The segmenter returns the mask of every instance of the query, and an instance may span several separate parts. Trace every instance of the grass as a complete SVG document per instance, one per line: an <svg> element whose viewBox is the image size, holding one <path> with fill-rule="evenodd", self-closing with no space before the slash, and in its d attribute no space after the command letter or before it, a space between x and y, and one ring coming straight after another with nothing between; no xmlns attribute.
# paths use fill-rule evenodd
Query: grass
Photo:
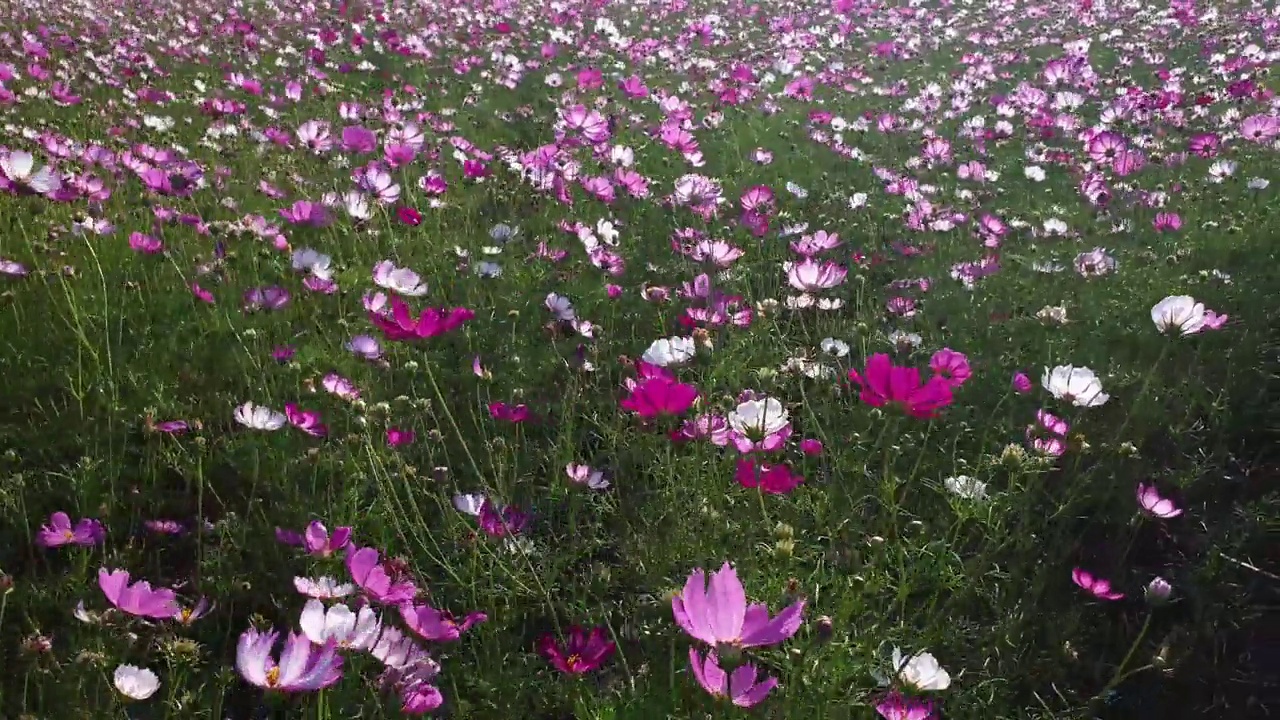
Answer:
<svg viewBox="0 0 1280 720"><path fill-rule="evenodd" d="M1098 8L1086 36L1078 12L1040 4L844 9L820 3L749 8L709 3L346 7L289 0L264 4L140 3L29 3L13 12L0 53L6 157L27 151L62 175L63 194L14 190L0 197L0 258L20 265L0 277L0 510L3 514L0 705L6 718L398 718L402 701L375 683L383 664L366 652L343 651L343 679L322 691L265 693L236 672L237 641L249 627L296 630L305 601L293 577L350 578L340 553L319 558L275 539L316 519L395 560L434 608L488 616L454 642L427 642L447 717L598 720L740 716L800 718L874 718L892 648L932 654L951 677L946 690L908 690L948 718L1268 717L1280 698L1270 610L1277 603L1276 358L1275 141L1242 138L1244 118L1274 114L1267 63L1236 65L1249 43L1274 48L1275 32L1245 3L1224 3L1197 24L1168 9ZM715 569L730 561L750 598L775 612L803 598L803 622L792 638L744 656L780 685L750 710L710 696L689 672L688 648L707 649L675 624L670 603L695 568ZM642 418L622 407L636 359L659 337L695 337L697 356L670 371L701 397L682 417L733 411L745 390L778 399L789 413L791 437L764 461L804 477L793 490L772 494L736 483L740 452L704 440L673 442L681 418ZM846 377L878 352L924 372L942 347L965 354L972 375L932 420L875 405ZM409 307L467 307L475 316L455 330L412 343L385 338L364 307L380 260L415 270L429 287ZM607 147L629 147L652 196L601 202L570 181L571 204L533 188L503 158L552 143L587 176L613 174ZM389 171L402 193L357 221L341 206L355 170L384 156L342 149L341 127L359 124L385 137L405 120L425 135L414 162ZM112 614L81 623L72 609L107 610L97 570L117 568L215 608L190 624ZM1134 175L1091 157L1078 130L1098 124L1121 90L1161 91L1160 71L1181 71L1180 98L1165 111L1133 108L1109 127L1147 161ZM844 242L825 254L848 278L816 296L842 301L837 309L789 307L788 243L825 229ZM1083 36L1097 80L1078 70L1066 84L1081 106L995 108L1024 82L1052 93L1044 68ZM600 668L574 678L557 670L536 649L574 626L598 627L617 650ZM1150 309L1168 295L1190 295L1229 319L1223 327L1177 338L1157 331ZM751 322L691 325L680 287L703 272ZM616 81L630 75L686 104L702 167L655 132L681 103L627 97ZM1041 371L1061 364L1092 368L1110 400L1078 408L1042 388ZM234 420L243 403L317 411L328 432L252 430ZM41 547L38 531L58 511L102 522L106 539L90 546ZM672 237L689 227L744 251L726 270L673 252ZM608 221L617 229L617 275L595 265L569 224ZM688 172L716 180L726 202L705 219L668 196ZM556 120L579 103L617 120L599 154ZM455 505L463 493L480 493L531 517L524 529L480 523ZM150 699L128 703L111 678L121 663L152 669L162 684ZM1071 424L1058 457L1036 451L1026 433L1043 409ZM191 190L147 188L141 164L179 174L187 158L201 173ZM324 227L287 222L279 210L337 193ZM304 247L331 256L333 292L290 265ZM740 218L739 198L756 185L773 190L762 233ZM302 149L294 130L311 119L331 123L337 146L320 154ZM1134 499L1137 484L1152 484L1183 513L1153 518ZM1110 580L1124 598L1102 601L1072 583L1076 567ZM283 308L246 310L245 292L269 286L289 291ZM605 470L610 487L594 491L565 476L570 462ZM1075 262L1096 247L1116 262L1110 273L1082 275ZM592 336L548 311L549 292L568 298ZM1165 162L1208 133L1220 142L1215 156ZM956 266L986 258L999 268L966 288ZM377 338L384 357L366 360L345 347L358 334ZM784 62L816 82L812 98L792 96ZM947 488L957 475L985 483L986 498L967 498ZM1143 589L1158 575L1173 585L1168 603L1146 603ZM511 89L493 52L515 55L525 71ZM925 134L949 141L950 159L923 160ZM1091 175L1106 183L1110 201L1093 203L1080 186ZM431 56L404 57L393 46L419 35ZM715 40L705 44L689 29L712 11ZM584 65L603 69L602 88L578 87ZM449 188L433 197L417 181L438 170ZM493 416L497 402L528 409L520 423ZM871 49L889 40L910 57L876 58ZM959 174L969 160L993 174L982 183ZM137 251L134 232L162 242L161 253ZM351 381L358 400L331 391L333 375ZM520 228L505 245L490 237L498 223ZM910 317L886 308L893 297L915 301ZM373 604L387 625L404 625L395 608ZM87 172L104 181L106 197L74 178ZM1177 213L1178 229L1156 229L1157 213ZM973 117L1003 134L975 140ZM390 444L387 429L412 432L412 443ZM981 232L983 215L1003 222L1004 233ZM105 147L106 163L86 161L87 146ZM1010 388L1016 371L1030 376L1028 393ZM370 111L357 121L339 103L359 103ZM1065 308L1065 324L1046 319L1045 306ZM847 355L823 349L826 337L846 343ZM470 178L459 156L488 168Z"/></svg>

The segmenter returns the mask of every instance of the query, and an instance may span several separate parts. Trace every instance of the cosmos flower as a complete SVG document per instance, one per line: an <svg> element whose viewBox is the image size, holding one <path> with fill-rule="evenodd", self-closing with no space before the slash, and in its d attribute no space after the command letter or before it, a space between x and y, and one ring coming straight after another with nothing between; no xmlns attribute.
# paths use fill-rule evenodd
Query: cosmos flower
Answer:
<svg viewBox="0 0 1280 720"><path fill-rule="evenodd" d="M360 548L350 545L346 557L346 565L353 579L367 597L375 602L394 605L412 600L417 591L415 586L411 581L399 578L399 573L379 561L379 552L371 547Z"/></svg>
<svg viewBox="0 0 1280 720"><path fill-rule="evenodd" d="M697 399L699 394L696 388L666 377L660 376L650 378L636 385L629 395L621 403L622 407L646 418L656 417L662 415L679 415L686 411Z"/></svg>
<svg viewBox="0 0 1280 720"><path fill-rule="evenodd" d="M551 662L554 667L566 674L579 675L591 672L599 668L614 652L616 644L606 639L605 630L601 627L594 627L588 632L576 625L569 628L568 640L563 646L557 643L556 638L548 633L538 640L538 651Z"/></svg>
<svg viewBox="0 0 1280 720"><path fill-rule="evenodd" d="M1075 584L1089 594L1099 599L1111 601L1122 599L1125 594L1113 591L1110 581L1096 576L1081 568L1077 567L1072 570L1072 579Z"/></svg>
<svg viewBox="0 0 1280 720"><path fill-rule="evenodd" d="M400 615L408 628L425 640L436 642L455 641L465 632L477 624L487 620L487 614L479 612L468 613L459 623L452 615L444 611L425 605L416 606L406 601L399 606Z"/></svg>
<svg viewBox="0 0 1280 720"><path fill-rule="evenodd" d="M117 690L124 696L130 700L137 701L145 700L154 695L160 685L159 677L151 670L135 666L122 664L116 668L113 674L113 683Z"/></svg>
<svg viewBox="0 0 1280 720"><path fill-rule="evenodd" d="M341 649L363 651L371 649L378 639L382 625L372 607L365 605L354 612L347 606L341 603L330 606L327 610L321 601L313 598L306 603L300 617L300 627L304 635L314 644L323 646L331 642Z"/></svg>
<svg viewBox="0 0 1280 720"><path fill-rule="evenodd" d="M1170 500L1160 495L1154 484L1148 484L1139 482L1136 487L1136 499L1142 511L1153 517L1164 519L1169 519L1180 516L1183 511Z"/></svg>
<svg viewBox="0 0 1280 720"><path fill-rule="evenodd" d="M273 649L280 634L273 630L264 633L250 627L240 636L237 646L236 666L241 676L250 683L265 690L285 693L314 691L335 684L342 676L343 659L336 653L336 643L332 641L322 646L315 645L303 634L289 633L277 661L273 656Z"/></svg>
<svg viewBox="0 0 1280 720"><path fill-rule="evenodd" d="M926 651L914 654L909 657L904 657L899 648L895 647L892 653L891 662L897 676L901 681L918 690L929 691L937 691L946 690L950 685L950 676L940 665L934 656Z"/></svg>
<svg viewBox="0 0 1280 720"><path fill-rule="evenodd" d="M861 388L860 398L863 403L876 407L888 405L899 407L911 417L925 419L935 417L939 410L952 402L951 384L943 377L935 375L922 383L918 369L896 366L887 354L878 353L868 357L863 374L852 368L847 377Z"/></svg>
<svg viewBox="0 0 1280 720"><path fill-rule="evenodd" d="M60 511L52 513L48 523L39 530L36 536L36 543L42 547L51 548L66 545L93 546L101 543L105 537L105 529L99 521L89 518L83 518L73 526L68 515Z"/></svg>
<svg viewBox="0 0 1280 720"><path fill-rule="evenodd" d="M727 561L719 571L712 574L709 587L704 571L698 568L691 573L682 591L672 599L672 608L676 623L690 636L715 647L726 646L741 648L770 646L783 642L795 634L800 625L805 602L800 599L771 619L766 606L762 604L748 605L744 590L733 567Z"/></svg>
<svg viewBox="0 0 1280 720"><path fill-rule="evenodd" d="M1190 295L1167 296L1151 308L1151 317L1158 330L1163 333L1174 331L1184 336L1200 332L1206 325L1206 310L1204 304L1195 301Z"/></svg>
<svg viewBox="0 0 1280 720"><path fill-rule="evenodd" d="M257 430L273 431L281 428L287 423L288 419L286 415L266 407L257 405L252 402L246 402L235 409L234 418L237 422L246 427Z"/></svg>
<svg viewBox="0 0 1280 720"><path fill-rule="evenodd" d="M167 588L153 588L147 581L138 581L129 585L130 574L124 570L109 571L103 567L98 574L99 586L109 602L123 612L140 617L156 619L171 619L180 611L174 591Z"/></svg>
<svg viewBox="0 0 1280 720"><path fill-rule="evenodd" d="M752 707L762 702L778 682L777 678L766 676L765 680L760 680L758 669L752 663L745 663L738 666L730 673L726 673L720 666L714 651L708 651L704 657L696 648L690 648L689 653L692 672L700 685L712 696L729 699L735 706L746 708Z"/></svg>
<svg viewBox="0 0 1280 720"><path fill-rule="evenodd" d="M1043 387L1051 393L1055 398L1065 400L1077 407L1097 407L1106 403L1110 396L1104 392L1100 381L1094 372L1087 367L1077 367L1070 365L1064 365L1044 369L1041 381Z"/></svg>

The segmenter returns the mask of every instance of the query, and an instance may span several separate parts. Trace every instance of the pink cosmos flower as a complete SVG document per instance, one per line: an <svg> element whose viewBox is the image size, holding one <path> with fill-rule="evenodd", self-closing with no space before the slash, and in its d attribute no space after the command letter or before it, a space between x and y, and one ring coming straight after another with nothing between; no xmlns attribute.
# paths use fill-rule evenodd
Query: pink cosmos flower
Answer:
<svg viewBox="0 0 1280 720"><path fill-rule="evenodd" d="M1016 372L1013 377L1011 384L1014 391L1020 394L1025 394L1031 391L1033 384L1029 376L1022 372Z"/></svg>
<svg viewBox="0 0 1280 720"><path fill-rule="evenodd" d="M251 627L241 635L237 645L237 669L244 679L254 685L270 691L287 692L313 691L330 686L341 678L343 661L336 651L336 644L332 640L323 646L314 645L304 634L289 633L277 663L271 654L279 634L274 631L262 633Z"/></svg>
<svg viewBox="0 0 1280 720"><path fill-rule="evenodd" d="M404 429L392 427L387 429L386 434L387 444L391 447L400 447L412 444L416 437L415 431L408 429Z"/></svg>
<svg viewBox="0 0 1280 720"><path fill-rule="evenodd" d="M1179 508L1170 500L1161 496L1154 484L1140 483L1136 487L1136 497L1139 505L1144 512L1154 517L1162 519L1170 519L1181 515L1184 511Z"/></svg>
<svg viewBox="0 0 1280 720"><path fill-rule="evenodd" d="M370 312L369 316L374 325L381 329L389 341L409 341L440 336L457 328L474 317L474 312L465 308L428 308L423 310L417 318L413 317L407 304L397 296L390 297L391 313Z"/></svg>
<svg viewBox="0 0 1280 720"><path fill-rule="evenodd" d="M301 537L301 544L309 554L319 557L327 557L345 550L352 546L352 528L348 526L342 526L335 528L331 535L323 523L317 520L313 520L309 523Z"/></svg>
<svg viewBox="0 0 1280 720"><path fill-rule="evenodd" d="M738 648L761 647L778 644L793 636L800 626L805 602L801 599L784 609L771 620L765 604L747 604L744 589L731 565L726 561L720 570L712 574L709 587L703 569L695 569L689 577L681 593L672 599L672 608L676 622L689 636L714 646L726 645Z"/></svg>
<svg viewBox="0 0 1280 720"><path fill-rule="evenodd" d="M1072 570L1072 579L1075 584L1090 594L1100 599L1111 601L1118 600L1124 597L1123 593L1113 591L1110 581L1093 575L1081 568L1077 567Z"/></svg>
<svg viewBox="0 0 1280 720"><path fill-rule="evenodd" d="M399 578L399 573L392 570L384 563L380 563L378 550L369 547L358 548L351 544L346 557L346 565L353 579L370 599L376 602L386 604L397 604L411 601L418 591L412 581Z"/></svg>
<svg viewBox="0 0 1280 720"><path fill-rule="evenodd" d="M658 376L646 379L636 385L628 396L622 400L621 405L624 409L632 411L645 418L650 418L662 415L679 415L689 409L700 395L695 387L664 376Z"/></svg>
<svg viewBox="0 0 1280 720"><path fill-rule="evenodd" d="M793 472L786 463L772 464L760 463L747 459L737 461L735 472L735 479L743 488L759 488L763 493L783 495L788 494L801 484L804 479L802 475Z"/></svg>
<svg viewBox="0 0 1280 720"><path fill-rule="evenodd" d="M591 672L599 668L615 652L615 644L606 639L604 627L593 627L589 633L577 625L569 627L569 636L567 642L562 646L556 642L556 638L550 634L542 636L538 642L538 651L552 663L554 667L566 674L579 675Z"/></svg>
<svg viewBox="0 0 1280 720"><path fill-rule="evenodd" d="M875 407L890 405L899 407L912 417L920 419L935 418L939 409L953 402L951 386L945 378L935 375L922 384L919 369L895 366L887 354L878 353L868 357L863 375L851 369L847 377L861 388L860 398L862 402Z"/></svg>
<svg viewBox="0 0 1280 720"><path fill-rule="evenodd" d="M502 537L520 534L531 520L528 514L513 506L500 507L489 499L485 499L478 510L477 517L480 528L489 535L495 537Z"/></svg>
<svg viewBox="0 0 1280 720"><path fill-rule="evenodd" d="M943 378L953 389L962 386L971 376L971 371L966 355L946 347L934 353L930 361L930 367L936 375Z"/></svg>
<svg viewBox="0 0 1280 720"><path fill-rule="evenodd" d="M179 610L174 591L167 588L153 588L147 581L139 581L130 585L128 572L124 570L108 571L103 567L99 572L99 586L110 603L123 612L140 617L159 619L172 619Z"/></svg>
<svg viewBox="0 0 1280 720"><path fill-rule="evenodd" d="M42 526L36 537L36 544L42 547L50 548L68 545L91 546L101 543L105 538L105 529L99 521L89 518L83 518L73 526L69 517L65 512L58 511L52 514L47 525Z"/></svg>
<svg viewBox="0 0 1280 720"><path fill-rule="evenodd" d="M327 427L320 420L318 411L300 409L296 404L288 403L285 407L285 414L289 423L305 433L314 437L323 437L327 435Z"/></svg>
<svg viewBox="0 0 1280 720"><path fill-rule="evenodd" d="M922 699L906 697L899 692L894 691L887 694L876 706L876 710L884 720L930 720L935 717L933 703Z"/></svg>
<svg viewBox="0 0 1280 720"><path fill-rule="evenodd" d="M833 288L843 283L847 276L847 270L842 266L832 262L821 262L806 258L799 262L789 264L786 269L789 284L797 290L804 292L813 292Z"/></svg>
<svg viewBox="0 0 1280 720"><path fill-rule="evenodd" d="M460 624L448 613L426 605L416 606L406 601L398 608L407 627L424 639L430 641L455 641L465 632L475 625L487 620L487 615L479 612L468 613Z"/></svg>
<svg viewBox="0 0 1280 720"><path fill-rule="evenodd" d="M696 648L690 648L689 654L692 672L699 683L708 693L716 697L728 698L735 706L747 708L760 703L778 683L777 678L769 676L760 682L757 668L751 663L740 665L730 673L726 673L719 665L714 651L707 652L705 661Z"/></svg>

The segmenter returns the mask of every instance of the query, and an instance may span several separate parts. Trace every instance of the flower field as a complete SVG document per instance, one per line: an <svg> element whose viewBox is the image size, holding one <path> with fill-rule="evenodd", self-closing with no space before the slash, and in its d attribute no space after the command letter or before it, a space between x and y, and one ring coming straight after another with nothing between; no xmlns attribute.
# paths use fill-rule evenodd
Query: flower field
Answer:
<svg viewBox="0 0 1280 720"><path fill-rule="evenodd" d="M1265 2L924 0L549 0L232 0L22 0L0 7L0 473L0 717L218 720L438 717L487 720L1263 718L1280 711L1280 630L1267 614L1280 592L1280 459L1273 448L1280 423L1280 176L1280 11Z"/></svg>

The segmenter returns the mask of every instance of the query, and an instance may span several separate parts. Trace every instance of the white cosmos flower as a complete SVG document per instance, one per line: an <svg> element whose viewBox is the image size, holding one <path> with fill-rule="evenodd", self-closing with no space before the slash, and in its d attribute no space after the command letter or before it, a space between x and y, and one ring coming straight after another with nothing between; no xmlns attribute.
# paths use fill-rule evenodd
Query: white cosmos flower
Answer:
<svg viewBox="0 0 1280 720"><path fill-rule="evenodd" d="M960 475L946 478L943 483L947 489L958 496L966 499L979 501L987 499L986 484L970 476Z"/></svg>
<svg viewBox="0 0 1280 720"><path fill-rule="evenodd" d="M1205 322L1205 308L1203 304L1195 301L1193 297L1184 295L1165 297L1151 308L1151 318L1160 332L1178 331L1183 336L1196 333L1203 329Z"/></svg>
<svg viewBox="0 0 1280 720"><path fill-rule="evenodd" d="M252 402L246 402L236 408L233 416L238 423L252 429L272 431L280 429L286 424L287 418L284 414L267 407L257 405Z"/></svg>
<svg viewBox="0 0 1280 720"><path fill-rule="evenodd" d="M478 516L486 498L483 494L477 493L470 494L457 494L453 496L452 501L455 508L462 513L473 516Z"/></svg>
<svg viewBox="0 0 1280 720"><path fill-rule="evenodd" d="M1105 404L1110 396L1104 392L1100 381L1096 374L1087 367L1077 367L1070 365L1061 365L1051 369L1045 368L1042 377L1042 386L1056 398L1066 400L1078 407L1096 407Z"/></svg>
<svg viewBox="0 0 1280 720"><path fill-rule="evenodd" d="M694 341L691 337L672 337L655 340L642 355L642 360L648 363L663 367L682 364L693 358L696 353L696 347Z"/></svg>
<svg viewBox="0 0 1280 720"><path fill-rule="evenodd" d="M384 288L409 297L417 297L427 294L428 288L416 272L408 268L398 268L389 260L383 260L375 265L373 269L373 279L374 283Z"/></svg>
<svg viewBox="0 0 1280 720"><path fill-rule="evenodd" d="M770 397L742 402L728 414L727 421L732 429L746 436L760 438L769 436L783 429L789 423L789 415L779 400Z"/></svg>
<svg viewBox="0 0 1280 720"><path fill-rule="evenodd" d="M346 604L336 604L326 610L321 600L311 599L305 605L300 618L300 627L309 640L318 645L323 645L332 640L341 648L363 651L371 649L378 640L381 625L372 607L367 605L354 613Z"/></svg>
<svg viewBox="0 0 1280 720"><path fill-rule="evenodd" d="M113 680L116 688L121 694L132 700L144 700L150 697L158 690L160 683L158 676L151 670L130 665L119 665L114 672Z"/></svg>
<svg viewBox="0 0 1280 720"><path fill-rule="evenodd" d="M23 151L14 151L5 156L0 158L0 170L11 182L28 188L37 193L46 194L61 189L61 178L47 166L43 166L39 170L35 170L35 158L31 153Z"/></svg>
<svg viewBox="0 0 1280 720"><path fill-rule="evenodd" d="M353 593L355 589L355 585L348 583L341 583L329 576L323 576L316 578L310 578L298 576L294 578L294 587L300 594L319 599L335 599L345 597Z"/></svg>
<svg viewBox="0 0 1280 720"><path fill-rule="evenodd" d="M294 251L291 257L291 265L295 271L307 272L320 279L327 280L332 279L332 258L328 255L307 247L302 247Z"/></svg>
<svg viewBox="0 0 1280 720"><path fill-rule="evenodd" d="M895 647L892 654L892 663L897 672L899 679L919 690L931 690L938 691L947 689L950 684L949 674L941 667L934 656L927 652L922 652L904 659L899 648Z"/></svg>
<svg viewBox="0 0 1280 720"><path fill-rule="evenodd" d="M846 357L851 350L847 342L831 337L827 337L821 341L820 346L823 351L836 357Z"/></svg>

